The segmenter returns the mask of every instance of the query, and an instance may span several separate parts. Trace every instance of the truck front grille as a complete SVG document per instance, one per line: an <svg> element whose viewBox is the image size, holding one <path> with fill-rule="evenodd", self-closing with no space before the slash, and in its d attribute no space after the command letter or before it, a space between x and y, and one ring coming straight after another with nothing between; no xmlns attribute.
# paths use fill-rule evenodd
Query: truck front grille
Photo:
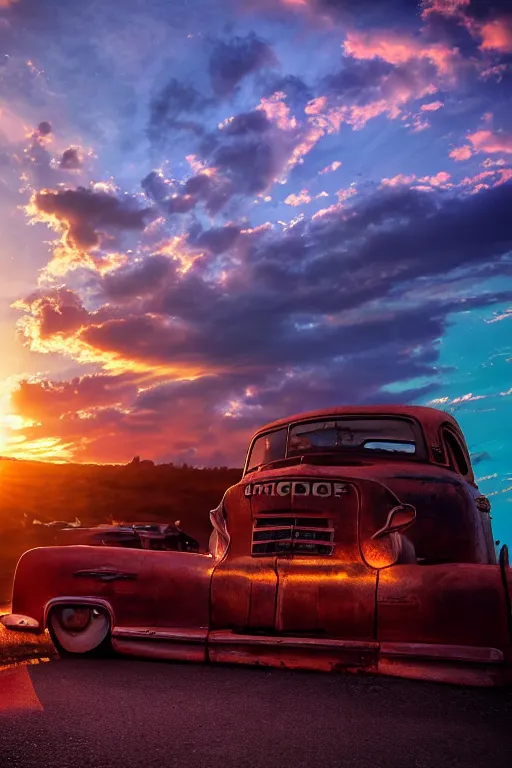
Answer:
<svg viewBox="0 0 512 768"><path fill-rule="evenodd" d="M278 516L259 516L254 520L252 543L252 555L289 554L332 555L333 547L334 530L329 519L311 516L305 517L290 513Z"/></svg>

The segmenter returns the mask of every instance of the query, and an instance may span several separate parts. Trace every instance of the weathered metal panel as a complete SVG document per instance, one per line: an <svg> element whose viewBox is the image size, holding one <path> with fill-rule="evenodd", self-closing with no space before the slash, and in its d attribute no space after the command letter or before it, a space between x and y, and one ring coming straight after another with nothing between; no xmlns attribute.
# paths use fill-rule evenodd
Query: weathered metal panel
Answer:
<svg viewBox="0 0 512 768"><path fill-rule="evenodd" d="M505 649L510 645L506 601L499 568L491 565L450 564L420 567L412 565L396 566L383 570L379 576L377 599L378 640L382 642L436 643Z"/></svg>

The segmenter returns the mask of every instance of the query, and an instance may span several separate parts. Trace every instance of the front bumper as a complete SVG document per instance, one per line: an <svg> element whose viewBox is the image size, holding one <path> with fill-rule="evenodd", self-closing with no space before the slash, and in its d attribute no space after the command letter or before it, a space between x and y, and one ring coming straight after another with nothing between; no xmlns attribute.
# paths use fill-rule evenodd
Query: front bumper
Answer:
<svg viewBox="0 0 512 768"><path fill-rule="evenodd" d="M32 633L40 633L42 630L38 621L28 616L17 614L6 614L0 618L0 622L4 625L6 629L19 632L24 631Z"/></svg>

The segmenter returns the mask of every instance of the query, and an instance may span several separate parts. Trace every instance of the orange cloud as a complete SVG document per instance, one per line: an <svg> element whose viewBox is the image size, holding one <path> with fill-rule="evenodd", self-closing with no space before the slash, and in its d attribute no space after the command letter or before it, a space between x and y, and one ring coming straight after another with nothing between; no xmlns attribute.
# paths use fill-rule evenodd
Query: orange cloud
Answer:
<svg viewBox="0 0 512 768"><path fill-rule="evenodd" d="M362 129L369 120L384 114L391 120L398 119L403 113L403 106L412 99L422 98L435 92L437 88L431 83L424 83L420 85L411 86L405 83L398 83L389 88L385 98L379 99L362 106L355 105L341 108L344 112L344 120L356 130ZM418 116L414 119L413 130L417 131L429 127L428 121L422 120Z"/></svg>
<svg viewBox="0 0 512 768"><path fill-rule="evenodd" d="M473 186L480 183L484 180L495 176L496 171L484 171L479 173L472 177L465 177L460 183L461 186Z"/></svg>
<svg viewBox="0 0 512 768"><path fill-rule="evenodd" d="M285 204L297 207L297 206L310 203L312 199L306 189L303 189L298 195L293 193L287 196L285 200Z"/></svg>
<svg viewBox="0 0 512 768"><path fill-rule="evenodd" d="M48 276L61 276L78 267L88 267L102 275L124 264L127 257L111 247L112 241L124 231L143 231L148 221L146 216L151 209L141 209L137 204L136 197L116 197L108 183L90 184L89 188L79 187L75 189L44 189L34 193L25 209L31 223L44 223L62 236L54 247L53 256L43 273Z"/></svg>
<svg viewBox="0 0 512 768"><path fill-rule="evenodd" d="M424 176L419 178L414 174L409 175L399 174L390 178L383 178L381 184L384 187L396 187L404 185L411 185L419 182L414 188L429 191L433 187L448 188L454 185L448 182L451 177L449 173L441 171L436 174L431 176Z"/></svg>
<svg viewBox="0 0 512 768"><path fill-rule="evenodd" d="M499 51L503 53L508 53L512 52L512 16L497 18L486 23L480 28L480 33L482 37L482 42L480 46L481 50L490 50Z"/></svg>
<svg viewBox="0 0 512 768"><path fill-rule="evenodd" d="M470 193L474 194L486 189L499 186L511 180L512 180L512 168L496 168L493 170L487 170L479 173L472 177L465 177L459 184L460 187L471 187Z"/></svg>
<svg viewBox="0 0 512 768"><path fill-rule="evenodd" d="M480 78L487 79L491 77L496 77L497 81L501 82L504 74L510 66L506 63L503 63L487 67L480 72Z"/></svg>
<svg viewBox="0 0 512 768"><path fill-rule="evenodd" d="M190 166L192 170L195 174L201 174L210 177L216 175L216 169L207 167L206 162L198 158L195 154L186 155L186 159ZM224 123L220 124L218 128L223 127L234 119L229 117Z"/></svg>
<svg viewBox="0 0 512 768"><path fill-rule="evenodd" d="M402 185L409 185L416 180L416 175L414 174L407 176L403 174L398 174L393 177L389 178L383 178L381 182L382 186L392 187L396 187Z"/></svg>
<svg viewBox="0 0 512 768"><path fill-rule="evenodd" d="M346 54L358 59L368 59L379 58L392 64L399 65L404 64L414 59L427 59L435 66L440 73L445 75L451 73L455 61L458 55L458 50L440 43L430 44L423 44L419 38L403 33L398 33L391 30L375 30L370 32L353 31L349 32L343 46Z"/></svg>
<svg viewBox="0 0 512 768"><path fill-rule="evenodd" d="M13 308L24 311L25 315L18 321L18 331L25 344L31 351L59 354L83 364L100 366L103 371L144 374L149 379L167 377L175 378L192 377L204 373L205 366L195 361L177 360L167 364L152 357L153 349L148 356L144 335L168 339L169 325L161 316L154 313L141 316L135 320L129 313L124 322L140 335L138 350L124 344L118 345L106 341L109 334L115 335L118 325L118 309L108 304L92 312L85 309L79 296L70 289L60 288L46 293L38 292L13 304ZM173 326L175 343L180 344L180 328Z"/></svg>
<svg viewBox="0 0 512 768"><path fill-rule="evenodd" d="M49 418L59 419L63 414L109 406L125 406L136 396L141 379L129 374L108 375L104 374L88 374L68 381L50 381L43 379L22 380L11 393L11 404L16 413L22 413L25 419L31 419L36 423Z"/></svg>
<svg viewBox="0 0 512 768"><path fill-rule="evenodd" d="M497 186L510 180L512 176L512 168L496 168L493 170L487 170L479 173L472 177L465 177L460 183L461 186L472 186L480 183L485 180L492 180L491 186Z"/></svg>
<svg viewBox="0 0 512 768"><path fill-rule="evenodd" d="M306 106L304 110L306 114L314 115L319 114L324 110L327 103L327 97L321 96L310 101Z"/></svg>
<svg viewBox="0 0 512 768"><path fill-rule="evenodd" d="M469 7L471 0L422 0L422 17L426 19L429 15L438 14L448 17L456 16L462 13L464 9Z"/></svg>
<svg viewBox="0 0 512 768"><path fill-rule="evenodd" d="M512 153L512 134L496 133L489 130L482 130L468 135L468 139L472 144L475 151L493 153L499 152Z"/></svg>
<svg viewBox="0 0 512 768"><path fill-rule="evenodd" d="M362 106L353 106L349 108L347 120L355 129L360 129L364 127L369 120L387 112L391 118L395 118L399 116L399 111L394 103L390 104L386 99L381 99Z"/></svg>
<svg viewBox="0 0 512 768"><path fill-rule="evenodd" d="M472 155L472 150L469 145L465 145L460 147L455 148L449 152L449 157L456 161L461 161L469 159Z"/></svg>
<svg viewBox="0 0 512 768"><path fill-rule="evenodd" d="M272 122L285 134L296 139L296 143L288 153L288 157L285 161L281 176L276 179L284 182L289 171L298 164L302 164L304 158L316 145L325 134L331 134L340 130L341 125L345 119L347 114L346 107L329 107L327 96L321 96L310 101L303 110L307 118L301 122L291 113L291 108L285 103L286 93L278 91L268 98L261 99L256 109L264 111L268 120Z"/></svg>
<svg viewBox="0 0 512 768"><path fill-rule="evenodd" d="M444 106L444 103L440 101L435 101L425 104L421 105L420 110L423 111L436 111L440 109Z"/></svg>
<svg viewBox="0 0 512 768"><path fill-rule="evenodd" d="M420 132L429 128L432 124L425 117L420 114L413 116L412 128L412 132ZM406 124L406 127L409 127L410 124Z"/></svg>
<svg viewBox="0 0 512 768"><path fill-rule="evenodd" d="M442 171L432 176L426 176L419 178L419 182L425 184L435 187L447 188L453 185L448 183L451 176L449 173Z"/></svg>
<svg viewBox="0 0 512 768"><path fill-rule="evenodd" d="M482 166L486 168L495 167L500 167L506 165L506 161L502 158L494 160L490 158L486 158L482 163Z"/></svg>
<svg viewBox="0 0 512 768"><path fill-rule="evenodd" d="M324 168L319 172L321 175L326 174L326 173L335 171L340 167L342 166L342 162L338 161L333 161L333 162Z"/></svg>
<svg viewBox="0 0 512 768"><path fill-rule="evenodd" d="M285 166L284 179L287 172L293 168L296 164L301 164L305 155L309 153L324 135L326 131L323 127L316 125L311 125L308 128L303 138L293 149Z"/></svg>
<svg viewBox="0 0 512 768"><path fill-rule="evenodd" d="M298 122L296 118L291 115L291 108L285 103L286 93L278 91L268 98L262 98L256 109L263 110L270 121L275 123L277 127L284 131L295 130L298 126Z"/></svg>
<svg viewBox="0 0 512 768"><path fill-rule="evenodd" d="M338 203L332 205L318 211L312 216L312 221L327 216L331 216L339 213L346 207L344 202L357 194L357 188L353 182L348 188L338 190L336 193L338 199Z"/></svg>
<svg viewBox="0 0 512 768"><path fill-rule="evenodd" d="M301 123L291 112L290 108L285 102L286 96L285 92L277 91L272 96L261 99L256 109L263 110L268 120L275 124L280 130L292 137L297 136L297 142L289 152L280 176L275 180L285 181L287 173L298 164L302 163L303 159L326 133L332 133L338 130L341 124L341 117L336 110L325 110L327 106L327 97L319 97L310 102L305 109L306 119L305 123Z"/></svg>
<svg viewBox="0 0 512 768"><path fill-rule="evenodd" d="M68 246L86 250L100 246L100 234L112 229L144 230L147 210L136 207L134 200L123 200L103 191L80 187L75 190L71 189L55 190L45 189L34 194L28 207L28 212L34 220L46 223L56 230L64 233Z"/></svg>
<svg viewBox="0 0 512 768"><path fill-rule="evenodd" d="M16 428L7 428L1 453L20 458L59 462L73 460L115 463L126 462L138 453L146 457L172 456L175 461L191 461L212 466L226 464L236 455L241 462L248 437L247 420L236 418L247 414L247 405L240 403L241 391L230 378L219 380L214 376L178 381L167 381L163 378L156 384L137 376L94 374L67 381L51 381L44 379L23 381L11 392L10 405L13 412L33 413L38 419L31 421L25 416L9 415ZM206 413L212 428L205 442L204 426ZM248 388L245 399L253 395Z"/></svg>
<svg viewBox="0 0 512 768"><path fill-rule="evenodd" d="M349 188L345 189L338 190L336 193L339 204L344 202L351 197L357 194L357 190L355 184L351 184Z"/></svg>
<svg viewBox="0 0 512 768"><path fill-rule="evenodd" d="M398 66L379 81L378 88L374 88L367 92L375 95L372 100L355 104L345 104L330 110L330 118L333 123L335 117L340 123L345 122L355 130L363 129L368 121L382 115L393 121L403 116L405 105L410 101L433 95L437 90L437 86L432 82L430 69L422 66L408 67L403 65ZM414 128L418 130L428 127L428 123L418 115L414 119Z"/></svg>

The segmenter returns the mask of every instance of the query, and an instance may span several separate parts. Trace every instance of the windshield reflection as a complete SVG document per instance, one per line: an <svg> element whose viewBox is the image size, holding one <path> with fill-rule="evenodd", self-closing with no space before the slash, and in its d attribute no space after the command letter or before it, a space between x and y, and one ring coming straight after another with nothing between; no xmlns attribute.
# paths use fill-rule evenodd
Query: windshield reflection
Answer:
<svg viewBox="0 0 512 768"><path fill-rule="evenodd" d="M289 429L285 427L260 436L254 441L247 465L247 473L262 465L304 454L329 453L352 451L360 453L385 452L389 454L406 455L410 456L416 454L416 437L414 428L410 420L399 418L353 418L323 419L295 424Z"/></svg>

